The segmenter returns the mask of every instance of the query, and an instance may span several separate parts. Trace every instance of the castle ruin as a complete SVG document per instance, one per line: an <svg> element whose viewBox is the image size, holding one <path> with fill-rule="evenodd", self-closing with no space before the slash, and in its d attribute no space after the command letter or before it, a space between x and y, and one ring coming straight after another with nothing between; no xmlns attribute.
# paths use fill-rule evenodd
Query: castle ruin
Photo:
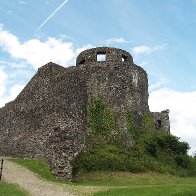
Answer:
<svg viewBox="0 0 196 196"><path fill-rule="evenodd" d="M157 131L161 130L170 131L169 117L168 110L154 113L149 111L148 100L148 79L145 70L133 63L133 57L127 52L120 49L105 47L99 47L86 50L80 53L76 61L76 66L66 68L51 62L41 67L15 100L6 104L0 111L0 156L7 156L33 158L46 158L50 165L53 174L62 179L72 179L72 162L78 153L85 149L87 138L91 131L88 125L87 116L87 108L89 101L101 96L111 111L118 115L118 125L122 131L127 132L126 123L126 116L128 111L132 111L136 115L140 116L143 113L147 113L153 117ZM124 142L130 143L132 141L129 140Z"/></svg>

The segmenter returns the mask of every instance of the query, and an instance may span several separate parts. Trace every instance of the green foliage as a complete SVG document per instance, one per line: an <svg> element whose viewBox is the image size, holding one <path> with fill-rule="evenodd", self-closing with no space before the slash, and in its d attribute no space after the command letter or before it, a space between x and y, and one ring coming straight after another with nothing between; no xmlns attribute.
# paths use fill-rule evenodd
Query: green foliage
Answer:
<svg viewBox="0 0 196 196"><path fill-rule="evenodd" d="M91 171L95 171L99 170L106 171L114 171L118 170L123 171L125 170L124 163L126 156L122 149L112 145L106 145L102 146L95 146L86 152L81 153L76 159L73 167L74 168L73 173L75 174L82 169L83 170L90 172Z"/></svg>
<svg viewBox="0 0 196 196"><path fill-rule="evenodd" d="M137 130L136 120L133 112L128 112L126 119L126 126L135 143L133 147L130 148L126 147L121 147L124 135L118 129L115 116L106 106L102 99L100 98L90 102L88 106L88 122L97 142L92 143L91 147L84 152L78 155L74 161L74 175L81 171L112 171L146 172L151 171L164 173L168 172L168 173L180 175L196 175L194 159L188 156L187 153L189 146L186 142L180 142L178 137L176 137L163 131L157 131L152 116L146 113L143 114L140 122L143 130L142 132Z"/></svg>
<svg viewBox="0 0 196 196"><path fill-rule="evenodd" d="M90 102L88 106L88 120L90 127L95 135L101 135L103 136L110 135L112 130L114 130L116 127L116 123L115 118L111 111L107 108L105 104L101 98L99 98L95 100Z"/></svg>
<svg viewBox="0 0 196 196"><path fill-rule="evenodd" d="M88 122L93 134L93 140L88 142L94 143L92 144L115 144L122 145L123 137L123 133L119 130L115 114L108 108L107 108L105 103L104 103L103 99L99 98L95 99L97 100L92 100L88 105L88 112L87 114L88 118Z"/></svg>
<svg viewBox="0 0 196 196"><path fill-rule="evenodd" d="M142 126L144 131L150 131L155 130L155 125L153 119L149 114L145 113L144 113L142 117Z"/></svg>
<svg viewBox="0 0 196 196"><path fill-rule="evenodd" d="M136 141L135 146L129 149L118 146L112 145L104 145L94 146L90 149L85 152L81 153L75 160L74 165L74 174L80 171L96 171L100 170L105 171L118 171L141 172L153 171L155 172L168 173L180 175L196 175L195 168L195 164L192 160L187 154L189 147L187 143L179 141L179 138L164 132L160 132L158 135L154 130L149 132L142 132Z"/></svg>
<svg viewBox="0 0 196 196"><path fill-rule="evenodd" d="M18 185L14 184L9 184L2 182L0 182L0 195L5 196L25 196L29 195L26 191L22 190Z"/></svg>
<svg viewBox="0 0 196 196"><path fill-rule="evenodd" d="M195 176L196 172L196 157L192 157L191 159L190 157L190 162L189 175L191 176Z"/></svg>
<svg viewBox="0 0 196 196"><path fill-rule="evenodd" d="M159 153L160 149L166 151L170 154L177 154L186 155L188 150L189 150L189 146L188 143L184 142L180 142L178 137L172 135L164 132L161 132L157 133L157 131L150 131L148 132L143 132L137 142L141 145L144 145L147 151L150 155L157 156L157 153Z"/></svg>
<svg viewBox="0 0 196 196"><path fill-rule="evenodd" d="M138 135L138 131L137 128L136 123L133 112L129 111L131 112L128 112L126 120L126 125L128 130L133 138L134 139L136 139Z"/></svg>
<svg viewBox="0 0 196 196"><path fill-rule="evenodd" d="M181 168L188 169L188 168L190 164L190 158L187 154L188 148L189 150L189 145L185 142L180 142L178 137L172 135L164 132L159 132L159 134L158 135L156 131L152 131L148 132L143 132L137 142L137 147L136 145L137 150L152 157L156 158L156 160L164 164L168 164L171 168L176 168L180 167Z"/></svg>
<svg viewBox="0 0 196 196"><path fill-rule="evenodd" d="M193 156L196 160L196 150L193 154Z"/></svg>

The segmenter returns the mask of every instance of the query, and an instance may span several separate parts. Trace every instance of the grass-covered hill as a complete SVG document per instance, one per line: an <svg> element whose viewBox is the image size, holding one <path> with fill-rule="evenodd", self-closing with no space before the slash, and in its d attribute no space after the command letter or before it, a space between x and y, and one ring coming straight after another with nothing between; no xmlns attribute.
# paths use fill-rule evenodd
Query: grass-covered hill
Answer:
<svg viewBox="0 0 196 196"><path fill-rule="evenodd" d="M142 133L136 141L134 147L128 148L112 144L95 145L90 148L86 151L82 153L75 159L74 166L74 174L76 175L82 172L101 171L116 171L141 172L148 172L150 171L162 173L168 173L176 175L185 176L196 176L196 159L186 154L189 148L188 144L184 142L180 142L178 138L172 135L163 132L158 134L153 131L149 132Z"/></svg>
<svg viewBox="0 0 196 196"><path fill-rule="evenodd" d="M189 147L188 143L179 141L179 138L163 130L156 130L153 120L149 114L144 113L141 120L141 126L143 130L138 130L137 125L132 112L128 112L127 116L126 125L129 133L125 136L130 137L129 140L133 140L132 145L128 146L123 145L123 140L126 139L118 127L116 117L106 106L102 100L103 99L98 99L89 103L88 112L88 120L92 133L92 137L88 140L89 146L86 151L79 154L74 161L74 169L73 171L75 176L79 175L84 172L99 171L114 171L143 172L147 172L151 171L161 173L168 173L183 176L190 176L196 175L196 158L192 157L187 154Z"/></svg>

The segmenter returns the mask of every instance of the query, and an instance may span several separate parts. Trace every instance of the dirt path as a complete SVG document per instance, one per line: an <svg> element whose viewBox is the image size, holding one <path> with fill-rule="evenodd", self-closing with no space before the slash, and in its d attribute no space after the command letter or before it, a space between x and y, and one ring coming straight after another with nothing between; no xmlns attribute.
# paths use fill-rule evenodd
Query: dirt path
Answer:
<svg viewBox="0 0 196 196"><path fill-rule="evenodd" d="M4 161L3 176L3 180L9 183L16 183L22 188L29 192L31 196L71 196L74 194L69 192L66 185L64 185L52 183L47 182L39 178L35 174L24 167L21 166L17 164L7 160Z"/></svg>

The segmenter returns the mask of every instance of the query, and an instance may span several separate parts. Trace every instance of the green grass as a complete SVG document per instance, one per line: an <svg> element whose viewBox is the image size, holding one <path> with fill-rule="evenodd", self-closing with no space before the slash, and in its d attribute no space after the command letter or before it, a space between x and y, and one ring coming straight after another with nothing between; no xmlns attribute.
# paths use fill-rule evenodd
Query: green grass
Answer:
<svg viewBox="0 0 196 196"><path fill-rule="evenodd" d="M95 193L95 195L113 195L111 196L120 195L124 196L128 195L147 196L160 195L187 196L191 196L196 195L196 177L183 177L175 176L168 174L161 174L153 172L143 173L116 172L112 172L96 171L98 172L80 173L73 182L69 182L70 185L77 185L74 187L78 187L78 192L81 192L80 187L89 186L95 186L100 190L104 190L108 188L110 190ZM48 166L44 160L38 160L8 159L26 167L33 172L37 174L46 180L51 182L64 183L69 183L66 181L62 181L55 178L51 173ZM87 188L84 189L87 190Z"/></svg>
<svg viewBox="0 0 196 196"><path fill-rule="evenodd" d="M94 195L97 196L120 196L118 195L125 196L148 196L195 196L196 194L196 186L192 187L193 186L186 186L172 185L168 185L160 186L162 185L154 186L150 185L152 186L142 186L125 188L117 189L113 189L105 191L95 193Z"/></svg>
<svg viewBox="0 0 196 196"><path fill-rule="evenodd" d="M73 184L81 185L104 186L121 186L138 185L145 184L149 185L156 184L160 185L163 184L196 184L196 177L181 177L168 174L163 174L152 172L144 173L140 173L118 172L114 172L98 171L96 172L88 172L81 173L77 176L73 182ZM48 181L53 182L67 183L67 181L64 181L56 179L51 173L49 167L45 161L43 160L39 160L33 159L35 160L25 159L11 159L11 158L7 160L17 163L27 168L31 171L37 174L41 177Z"/></svg>
<svg viewBox="0 0 196 196"><path fill-rule="evenodd" d="M0 195L3 196L28 196L29 194L23 190L20 189L18 185L13 184L9 184L2 182L0 182Z"/></svg>
<svg viewBox="0 0 196 196"><path fill-rule="evenodd" d="M196 185L196 177L181 177L175 176L168 174L162 174L150 172L148 173L139 173L119 172L106 172L101 171L97 172L93 172L80 174L74 181L75 184L83 185L102 186L113 186L117 187L122 186L145 185L162 185L177 184L175 185L183 184L187 185L192 184Z"/></svg>

